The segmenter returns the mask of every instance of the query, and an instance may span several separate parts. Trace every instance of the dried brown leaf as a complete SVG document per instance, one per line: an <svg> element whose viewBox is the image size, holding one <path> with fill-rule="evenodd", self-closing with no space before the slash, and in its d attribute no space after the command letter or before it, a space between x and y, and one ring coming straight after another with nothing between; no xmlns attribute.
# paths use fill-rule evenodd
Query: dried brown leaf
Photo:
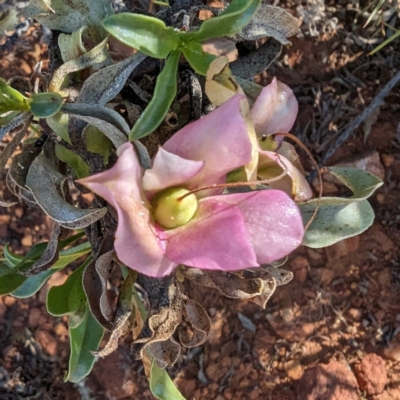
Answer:
<svg viewBox="0 0 400 400"><path fill-rule="evenodd" d="M188 348L199 346L203 344L206 340L208 336L211 327L211 323L210 319L208 315L202 306L193 300L188 299L184 305L185 316L192 327L193 331L192 337L188 337L181 332L180 333L179 338L182 345Z"/></svg>

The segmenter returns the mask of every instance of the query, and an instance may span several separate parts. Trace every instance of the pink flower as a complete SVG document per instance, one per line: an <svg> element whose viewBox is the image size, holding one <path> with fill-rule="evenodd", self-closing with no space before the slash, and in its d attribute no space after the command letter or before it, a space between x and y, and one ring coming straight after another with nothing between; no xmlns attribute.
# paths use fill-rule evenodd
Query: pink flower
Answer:
<svg viewBox="0 0 400 400"><path fill-rule="evenodd" d="M279 190L262 190L243 193L222 194L222 189L209 189L190 194L196 203L192 218L171 229L162 227L163 221L158 215L171 205L165 199L168 188L178 188L187 191L225 182L227 173L250 162L252 148L246 127L246 116L242 115L241 101L246 101L242 95L236 95L210 114L186 126L179 131L160 148L154 159L152 168L144 172L140 166L135 151L130 143L123 144L117 151L119 158L115 166L104 172L78 181L110 203L118 212L118 226L115 239L115 249L120 260L136 271L154 277L160 277L170 274L177 265L182 264L203 269L222 270L239 270L271 262L285 256L301 244L304 231L302 219L298 208L288 195ZM157 207L161 197L164 203L161 211ZM180 198L172 204L181 205Z"/></svg>
<svg viewBox="0 0 400 400"><path fill-rule="evenodd" d="M256 132L258 136L266 136L281 132L289 132L293 126L297 116L298 110L298 103L291 89L286 85L274 78L270 84L263 88L251 109L251 114Z"/></svg>
<svg viewBox="0 0 400 400"><path fill-rule="evenodd" d="M298 111L298 103L291 89L286 85L274 78L271 83L262 89L251 110L251 114L255 129L258 137L267 136L280 132L286 133L290 131L296 119ZM308 183L305 178L301 165L298 161L298 156L292 145L282 142L282 137L278 136L278 140L274 143L274 151L264 148L259 150L258 176L262 179L267 179L278 175L285 170L288 175L281 180L271 183L272 187L284 191L297 201L304 201L312 198L312 191ZM263 140L259 143L263 148Z"/></svg>

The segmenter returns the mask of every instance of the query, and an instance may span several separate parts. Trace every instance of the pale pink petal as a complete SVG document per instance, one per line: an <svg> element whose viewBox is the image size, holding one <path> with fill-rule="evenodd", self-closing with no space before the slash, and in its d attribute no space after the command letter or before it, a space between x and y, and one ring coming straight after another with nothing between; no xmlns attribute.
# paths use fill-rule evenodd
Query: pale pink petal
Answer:
<svg viewBox="0 0 400 400"><path fill-rule="evenodd" d="M284 156L270 151L264 151L260 150L259 154L258 175L260 179L265 179L277 176L284 171L288 174L279 180L270 182L269 184L272 188L282 190L292 197L295 201L304 201L310 199L313 195L312 191L304 175Z"/></svg>
<svg viewBox="0 0 400 400"><path fill-rule="evenodd" d="M160 147L154 159L152 168L145 171L143 179L143 188L147 191L158 191L168 187L179 186L183 186L187 187L187 181L195 176L204 167L204 161L194 161L185 159L169 152Z"/></svg>
<svg viewBox="0 0 400 400"><path fill-rule="evenodd" d="M253 249L249 241L244 224L244 219L238 207L219 202L210 197L200 201L197 214L191 222L177 229L163 232L166 242L166 256L175 262L202 269L225 270L238 270L258 265Z"/></svg>
<svg viewBox="0 0 400 400"><path fill-rule="evenodd" d="M258 136L269 135L279 132L289 132L293 126L298 112L298 103L291 89L286 85L278 81L275 77L271 83L271 84L263 88L252 108L251 113L256 131Z"/></svg>
<svg viewBox="0 0 400 400"><path fill-rule="evenodd" d="M245 224L247 232L257 257L258 264L263 264L278 260L291 252L301 244L304 232L303 222L298 206L284 192L277 190L261 190L252 192L244 193L222 195L213 197L217 201L235 205L240 208L245 220Z"/></svg>
<svg viewBox="0 0 400 400"><path fill-rule="evenodd" d="M242 115L241 101L247 101L243 95L235 95L213 112L186 126L173 135L163 146L164 149L183 158L193 160L205 162L204 169L190 182L196 186L205 186L217 183L229 172L248 163L251 159L252 153L252 147L247 130L245 118Z"/></svg>
<svg viewBox="0 0 400 400"><path fill-rule="evenodd" d="M149 210L146 206L146 200L141 188L142 171L131 143L126 143L118 149L119 160L110 170L76 181L103 198L116 209L118 216L118 227L116 232L114 246L119 259L129 267L148 276L163 276L171 272L174 265L171 261L165 259L163 249L156 236L150 220Z"/></svg>

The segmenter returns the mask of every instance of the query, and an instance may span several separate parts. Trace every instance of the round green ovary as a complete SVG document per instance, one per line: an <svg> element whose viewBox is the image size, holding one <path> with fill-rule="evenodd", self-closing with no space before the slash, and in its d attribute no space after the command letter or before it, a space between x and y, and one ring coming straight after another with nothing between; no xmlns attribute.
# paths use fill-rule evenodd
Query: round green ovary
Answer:
<svg viewBox="0 0 400 400"><path fill-rule="evenodd" d="M183 198L182 197L189 193L189 190L182 188L168 188L157 194L152 202L154 219L163 227L169 229L176 228L185 224L191 220L197 209L197 199L195 194L190 194Z"/></svg>

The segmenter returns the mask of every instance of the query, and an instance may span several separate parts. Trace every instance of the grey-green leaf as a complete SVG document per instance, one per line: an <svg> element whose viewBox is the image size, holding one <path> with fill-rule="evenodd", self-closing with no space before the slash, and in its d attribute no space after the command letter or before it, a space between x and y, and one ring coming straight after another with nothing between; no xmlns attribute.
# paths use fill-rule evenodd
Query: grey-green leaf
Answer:
<svg viewBox="0 0 400 400"><path fill-rule="evenodd" d="M28 174L26 184L33 194L34 198L45 213L62 226L71 229L83 228L93 223L103 217L107 213L107 208L95 209L80 209L73 206L64 200L60 195L58 191L58 187L60 183L65 177L56 171L47 160L42 153L32 163Z"/></svg>
<svg viewBox="0 0 400 400"><path fill-rule="evenodd" d="M96 127L110 139L116 148L123 144L127 141L127 136L129 133L129 127L120 114L106 107L99 105L95 105L75 103L76 104L65 104L62 109L62 112L69 114L76 118L84 121Z"/></svg>
<svg viewBox="0 0 400 400"><path fill-rule="evenodd" d="M32 94L32 100L30 103L30 109L33 115L38 118L45 118L50 117L54 115L60 111L64 101L62 97L59 93L51 92L44 92L42 93Z"/></svg>
<svg viewBox="0 0 400 400"><path fill-rule="evenodd" d="M266 37L272 37L274 38L284 45L290 44L290 41L286 38L296 35L300 31L297 19L281 7L274 6L265 4L261 4L251 20L235 37L239 40L257 40Z"/></svg>
<svg viewBox="0 0 400 400"><path fill-rule="evenodd" d="M84 83L77 100L77 103L94 104L104 105L116 96L122 89L131 73L147 56L139 52L116 64L110 65L91 75Z"/></svg>
<svg viewBox="0 0 400 400"><path fill-rule="evenodd" d="M52 30L59 30L67 33L71 33L85 25L93 26L100 25L101 20L113 13L111 1L107 0L54 0L31 0L27 8L25 8L21 14L26 17L35 19Z"/></svg>
<svg viewBox="0 0 400 400"><path fill-rule="evenodd" d="M320 201L314 199L298 204L305 224L310 220L318 203L319 205L318 213L315 218L305 233L303 240L303 244L309 247L318 248L329 246L339 241L359 234L366 230L373 222L374 218L374 213L372 208L366 198L372 195L375 190L383 184L381 180L372 174L368 172L354 168L331 167L327 169L349 188L353 191L353 195L347 198L331 197L323 197Z"/></svg>

